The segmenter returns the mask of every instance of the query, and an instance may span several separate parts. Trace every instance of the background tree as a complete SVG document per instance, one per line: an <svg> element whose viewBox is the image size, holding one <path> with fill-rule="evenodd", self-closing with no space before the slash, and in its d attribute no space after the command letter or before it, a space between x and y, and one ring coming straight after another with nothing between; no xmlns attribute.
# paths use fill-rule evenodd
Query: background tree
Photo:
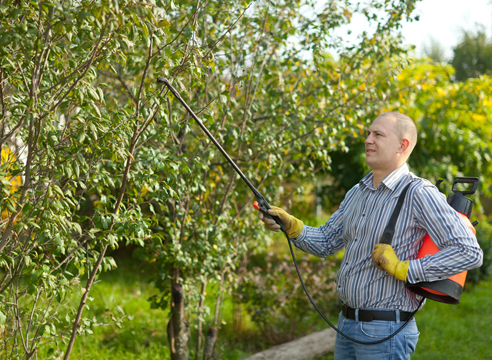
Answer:
<svg viewBox="0 0 492 360"><path fill-rule="evenodd" d="M454 55L451 63L455 70L455 76L457 81L463 81L469 78L476 78L486 74L491 76L492 72L492 43L489 38L488 38L484 29L480 28L475 32L463 31L463 36L461 42L453 49Z"/></svg>
<svg viewBox="0 0 492 360"><path fill-rule="evenodd" d="M424 57L427 57L433 60L434 62L441 63L446 61L445 51L443 47L439 42L438 40L431 36L428 41L424 46L423 49L423 53Z"/></svg>
<svg viewBox="0 0 492 360"><path fill-rule="evenodd" d="M69 357L76 334L92 333L91 326L109 321L118 322L122 316L110 313L106 319L87 319L82 316L93 283L101 269L109 270L117 266L113 260L105 256L108 246L115 248L119 242L140 243L150 235L150 226L143 216L139 201L146 185L154 188L157 204L173 195L165 190L166 182L149 174L146 166L148 162L158 162L158 168L170 175L176 172L174 163L160 154L149 155L147 151L135 152L152 133L149 127L160 109L151 94L153 81L146 81L151 62L163 64L165 58L156 56L162 49L154 48L154 41L167 40L163 15L169 4L142 4L131 1L76 2L66 1L54 3L41 1L37 3L5 3L1 4L0 93L1 104L0 143L3 155L8 147L12 161L2 162L1 211L8 210L8 217L2 220L0 289L3 335L1 353L4 358L34 357L40 347L50 346L49 355ZM133 93L133 102L113 107L107 85L98 81L98 72L110 67L111 61L125 65L127 49L133 45L127 34L140 38L147 47L145 64ZM74 292L82 295L78 308L69 307L65 297ZM21 176L23 181L17 192L9 191L16 176ZM94 206L86 213L81 205L89 202Z"/></svg>

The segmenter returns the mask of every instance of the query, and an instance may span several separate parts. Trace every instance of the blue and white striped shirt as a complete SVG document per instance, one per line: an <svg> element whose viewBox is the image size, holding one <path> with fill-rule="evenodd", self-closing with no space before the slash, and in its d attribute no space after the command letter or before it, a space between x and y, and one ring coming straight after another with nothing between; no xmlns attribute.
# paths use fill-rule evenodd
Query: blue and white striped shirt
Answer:
<svg viewBox="0 0 492 360"><path fill-rule="evenodd" d="M304 251L320 257L325 257L345 247L345 252L337 278L337 291L340 299L344 305L354 308L374 308L397 309L404 311L412 311L416 309L419 302L414 293L406 289L405 282L396 279L373 265L371 254L375 246L379 241L392 213L401 192L409 182L414 182L409 188L396 227L392 243L392 247L400 260L410 260L407 282L412 283L445 279L455 274L481 266L483 258L483 254L473 233L466 225L459 214L448 205L445 195L427 180L417 177L409 171L408 166L404 164L389 175L374 190L372 171L347 193L339 208L330 218L326 224L318 228L306 226L297 238L292 239L296 247ZM434 255L416 259L424 237L428 232L440 251Z"/></svg>

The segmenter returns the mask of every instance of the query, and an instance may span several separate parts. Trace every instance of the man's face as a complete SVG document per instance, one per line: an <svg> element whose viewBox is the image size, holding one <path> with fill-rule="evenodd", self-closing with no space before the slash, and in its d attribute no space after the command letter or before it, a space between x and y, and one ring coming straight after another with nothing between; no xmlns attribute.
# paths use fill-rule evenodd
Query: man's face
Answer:
<svg viewBox="0 0 492 360"><path fill-rule="evenodd" d="M365 163L373 170L383 170L392 171L398 168L401 157L401 153L400 146L401 142L394 130L396 121L390 116L385 116L376 119L369 128L367 132L367 137L365 141L365 150L366 154Z"/></svg>

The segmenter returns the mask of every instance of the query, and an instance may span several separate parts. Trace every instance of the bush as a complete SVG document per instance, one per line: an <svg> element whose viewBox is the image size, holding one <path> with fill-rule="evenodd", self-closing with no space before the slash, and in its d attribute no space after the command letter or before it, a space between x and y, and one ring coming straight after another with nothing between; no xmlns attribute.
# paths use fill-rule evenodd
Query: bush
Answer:
<svg viewBox="0 0 492 360"><path fill-rule="evenodd" d="M290 255L269 252L256 259L257 265L253 266L244 279L240 290L243 302L251 312L253 320L258 327L262 339L271 344L278 344L295 339L309 332L320 318L312 306L303 290ZM322 312L328 317L338 301L335 279L339 264L337 258L333 256L323 259L297 252L297 260L301 274L308 290Z"/></svg>

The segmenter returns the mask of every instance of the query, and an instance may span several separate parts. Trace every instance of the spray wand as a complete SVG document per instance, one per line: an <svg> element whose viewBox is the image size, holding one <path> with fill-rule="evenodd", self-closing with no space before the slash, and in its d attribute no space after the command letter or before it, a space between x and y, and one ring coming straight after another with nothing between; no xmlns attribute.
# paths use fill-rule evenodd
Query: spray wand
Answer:
<svg viewBox="0 0 492 360"><path fill-rule="evenodd" d="M253 205L256 209L262 212L265 217L272 219L281 227L282 232L286 232L285 227L278 217L269 215L268 210L272 208L261 193L257 190L232 159L222 147L211 133L199 119L188 105L182 98L178 92L170 83L166 78L161 77L157 79L158 83L162 83L166 85L176 98L177 98L200 127L210 139L216 147L223 155L246 184L251 190L256 198L256 200Z"/></svg>
<svg viewBox="0 0 492 360"><path fill-rule="evenodd" d="M157 80L158 83L162 83L168 88L184 107L217 148L223 155L246 184L251 190L256 198L256 200L253 204L254 208L262 212L264 216L275 221L279 225L281 230L287 238L290 250L297 273L304 291L313 306L324 320L338 333L342 336L353 342L365 345L378 344L383 342L393 337L405 328L408 323L410 322L424 300L424 297L417 308L403 326L385 338L371 342L366 342L357 340L343 333L334 325L330 322L317 306L306 287L299 270L292 245L292 241L288 235L285 226L278 217L268 214L268 210L272 208L259 191L254 187L250 181L244 174L201 121L198 118L189 106L182 98L178 92L165 77L159 77Z"/></svg>

